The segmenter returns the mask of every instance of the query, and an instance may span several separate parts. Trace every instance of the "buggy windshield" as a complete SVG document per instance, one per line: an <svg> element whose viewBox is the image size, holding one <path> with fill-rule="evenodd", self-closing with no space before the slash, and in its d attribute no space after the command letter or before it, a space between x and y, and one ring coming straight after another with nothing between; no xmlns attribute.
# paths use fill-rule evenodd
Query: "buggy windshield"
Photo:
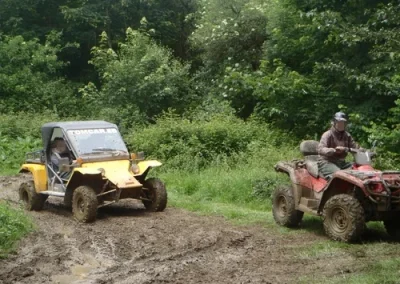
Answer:
<svg viewBox="0 0 400 284"><path fill-rule="evenodd" d="M90 129L68 130L68 136L73 146L76 150L78 155L86 156L85 155L109 154L113 156L124 155L128 155L128 152L124 142L116 128L104 128L100 129Z"/></svg>

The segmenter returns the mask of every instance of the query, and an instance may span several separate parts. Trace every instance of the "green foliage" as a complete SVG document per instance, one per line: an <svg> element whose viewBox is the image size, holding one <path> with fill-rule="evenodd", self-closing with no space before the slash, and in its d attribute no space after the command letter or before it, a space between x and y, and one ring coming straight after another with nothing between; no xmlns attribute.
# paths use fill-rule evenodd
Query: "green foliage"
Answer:
<svg viewBox="0 0 400 284"><path fill-rule="evenodd" d="M29 232L33 230L33 225L30 219L27 218L24 214L22 210L18 209L11 208L8 204L0 201L0 258L5 257L7 253L11 252L14 248L15 243L19 240L25 235Z"/></svg>
<svg viewBox="0 0 400 284"><path fill-rule="evenodd" d="M314 86L315 96L311 101L299 101L297 96L287 100L286 105L295 104L309 113L309 118L313 122L327 113L334 113L340 104L357 118L361 125L354 128L354 135L366 141L368 136L363 127L367 125L369 121L374 121L387 117L387 110L392 107L400 88L397 78L399 45L398 20L400 8L398 4L376 1L354 4L355 2L310 1L302 2L288 0L273 3L272 9L267 12L269 20L267 25L270 37L265 45L265 53L270 60L279 58L285 66L305 77Z"/></svg>
<svg viewBox="0 0 400 284"><path fill-rule="evenodd" d="M93 85L89 85L82 90L83 96L94 103L99 102L98 107L127 107L137 108L140 113L152 118L168 108L172 107L182 112L184 108L188 106L194 98L192 96L189 78L189 65L185 65L173 58L170 51L159 46L147 36L139 32L128 28L126 35L126 41L121 43L117 52L107 47L107 35L103 33L100 46L93 49L93 58L91 62L99 73L102 83L101 89L97 90Z"/></svg>
<svg viewBox="0 0 400 284"><path fill-rule="evenodd" d="M265 28L266 22L266 18L263 12L267 7L264 1L252 0L238 0L232 1L220 0L214 1L202 0L196 16L198 18L196 26L197 28L192 35L191 39L194 47L202 50L201 56L203 60L203 64L208 68L215 71L224 70L224 66L238 63L242 63L257 68L261 57L262 45L266 37Z"/></svg>
<svg viewBox="0 0 400 284"><path fill-rule="evenodd" d="M194 15L196 19L196 25L197 29L191 34L190 41L195 52L193 57L195 70L194 78L195 90L202 95L208 95L219 99L223 98L223 76L224 70L228 67L232 68L239 64L248 69L253 71L258 69L262 55L262 47L266 37L265 27L267 19L263 11L268 8L268 4L264 1L252 0L241 0L229 1L221 0L213 1L203 0L199 2L199 9ZM254 107L254 101L252 97L247 95L247 90L243 89L241 96L245 98L240 101L241 106L237 106L236 102L232 102L239 115L246 118L250 116Z"/></svg>
<svg viewBox="0 0 400 284"><path fill-rule="evenodd" d="M191 202L195 203L200 202L205 202L225 204L233 204L248 208L269 210L271 194L276 185L288 182L286 175L280 173L276 173L273 167L279 160L289 160L297 156L299 152L291 147L285 146L277 148L267 143L264 143L246 152L241 158L232 163L226 160L222 162L213 161L207 168L197 171L190 172L180 169L167 169L159 174L162 179L166 181L169 190L177 193L182 198L190 197ZM164 167L169 167L167 162Z"/></svg>
<svg viewBox="0 0 400 284"><path fill-rule="evenodd" d="M253 113L281 129L294 130L296 134L303 135L307 133L312 135L316 130L321 129L321 123L325 123L327 118L324 120L320 112L309 109L312 107L318 109L319 105L315 105L315 98L321 90L319 86L317 86L307 77L291 70L279 60L274 60L273 63L263 61L259 71L253 72L247 69L238 66L234 68L227 68L224 80L224 94L238 111L242 111L241 106L248 105L247 102L252 98L254 105Z"/></svg>
<svg viewBox="0 0 400 284"><path fill-rule="evenodd" d="M64 115L70 113L76 105L76 99L73 94L73 87L62 79L58 75L64 64L58 60L57 53L60 47L57 44L58 34L50 34L45 45L40 44L36 39L27 41L20 36L12 37L0 36L0 112L16 111L39 112L50 109L56 112L60 111Z"/></svg>
<svg viewBox="0 0 400 284"><path fill-rule="evenodd" d="M127 140L132 149L145 152L151 156L163 161L167 161L167 166L180 169L193 170L206 167L213 163L221 164L228 163L228 164L237 162L244 158L241 156L248 151L252 144L256 142L272 145L281 145L284 135L264 124L260 124L255 121L245 122L231 115L219 114L209 117L204 121L183 118L172 113L167 113L159 119L155 125L152 125L142 131L132 133Z"/></svg>

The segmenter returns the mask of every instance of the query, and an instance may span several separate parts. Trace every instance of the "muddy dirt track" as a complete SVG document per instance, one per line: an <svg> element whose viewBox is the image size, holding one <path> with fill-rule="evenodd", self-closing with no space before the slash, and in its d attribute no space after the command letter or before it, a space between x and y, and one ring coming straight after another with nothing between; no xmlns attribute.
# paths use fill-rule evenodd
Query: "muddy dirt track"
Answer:
<svg viewBox="0 0 400 284"><path fill-rule="evenodd" d="M21 241L17 253L4 260L0 260L0 283L189 283L297 283L301 276L313 277L316 272L320 276L330 277L351 272L347 267L354 267L355 259L352 255L344 254L338 259L337 255L311 258L300 257L298 249L326 240L324 236L314 234L310 232L299 232L299 234L280 234L273 230L259 226L236 226L220 217L201 216L180 209L168 208L163 213L146 213L142 205L133 201L128 201L99 210L97 222L90 224L80 224L73 220L72 213L63 206L61 199L49 198L42 212L29 212L35 222L37 230ZM17 189L19 182L18 177L0 177L0 200L8 200L15 205L18 200Z"/></svg>

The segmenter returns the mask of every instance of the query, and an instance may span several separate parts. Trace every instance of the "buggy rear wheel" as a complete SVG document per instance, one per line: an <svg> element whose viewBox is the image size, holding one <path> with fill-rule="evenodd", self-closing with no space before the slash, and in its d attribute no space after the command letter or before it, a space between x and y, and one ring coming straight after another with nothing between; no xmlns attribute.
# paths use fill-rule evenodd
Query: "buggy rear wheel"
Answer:
<svg viewBox="0 0 400 284"><path fill-rule="evenodd" d="M72 202L72 209L74 218L80 222L87 223L92 222L96 219L98 203L97 196L95 192L91 187L87 186L79 186L74 190Z"/></svg>
<svg viewBox="0 0 400 284"><path fill-rule="evenodd" d="M44 204L48 197L47 195L44 195L36 192L34 183L32 179L22 182L19 188L19 197L22 202L23 202L24 206L25 209L30 211L34 210L35 211L39 211L43 209Z"/></svg>
<svg viewBox="0 0 400 284"><path fill-rule="evenodd" d="M144 198L142 201L146 209L150 211L157 212L162 211L166 208L167 202L167 192L164 183L160 180L156 178L150 178L144 182L143 197Z"/></svg>
<svg viewBox="0 0 400 284"><path fill-rule="evenodd" d="M365 229L365 220L364 209L358 200L353 196L346 194L338 194L330 198L326 203L323 209L323 223L325 232L331 239L346 242L350 242L358 240L364 231Z"/></svg>
<svg viewBox="0 0 400 284"><path fill-rule="evenodd" d="M288 227L293 227L298 226L302 219L304 214L304 212L295 209L295 202L292 187L289 185L277 187L273 194L273 217L277 224Z"/></svg>

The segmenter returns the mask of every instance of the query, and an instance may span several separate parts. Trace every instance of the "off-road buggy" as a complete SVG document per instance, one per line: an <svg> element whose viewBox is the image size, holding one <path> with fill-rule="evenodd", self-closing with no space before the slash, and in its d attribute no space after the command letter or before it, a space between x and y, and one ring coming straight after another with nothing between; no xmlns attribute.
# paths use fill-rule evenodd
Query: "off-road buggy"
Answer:
<svg viewBox="0 0 400 284"><path fill-rule="evenodd" d="M288 174L292 185L278 187L273 194L273 215L276 223L289 227L296 227L301 221L305 212L322 217L324 229L327 235L334 240L349 242L358 240L364 231L366 221L383 221L388 234L396 239L400 239L400 171L383 171L375 170L371 165L371 157L373 152L347 148L346 150L354 155L354 163L351 169L337 171L328 179L323 178L318 172L318 167L317 163L318 157L317 151L318 141L303 141L300 146L304 159L287 162L280 162L275 165L275 170Z"/></svg>
<svg viewBox="0 0 400 284"><path fill-rule="evenodd" d="M158 160L144 160L143 153L134 154L130 155L116 125L103 121L75 121L71 122L56 122L44 124L41 129L43 145L43 149L38 151L27 154L26 162L20 167L20 172L28 175L28 179L19 186L19 195L27 210L41 210L48 196L55 196L64 198L64 204L72 209L74 217L80 222L90 222L95 220L98 208L117 202L121 199L130 198L142 200L145 208L151 211L163 211L167 203L167 194L165 186L159 179L153 178L146 179L150 169L162 165ZM69 158L58 156L58 166L54 167L52 145L57 139L65 141Z"/></svg>

